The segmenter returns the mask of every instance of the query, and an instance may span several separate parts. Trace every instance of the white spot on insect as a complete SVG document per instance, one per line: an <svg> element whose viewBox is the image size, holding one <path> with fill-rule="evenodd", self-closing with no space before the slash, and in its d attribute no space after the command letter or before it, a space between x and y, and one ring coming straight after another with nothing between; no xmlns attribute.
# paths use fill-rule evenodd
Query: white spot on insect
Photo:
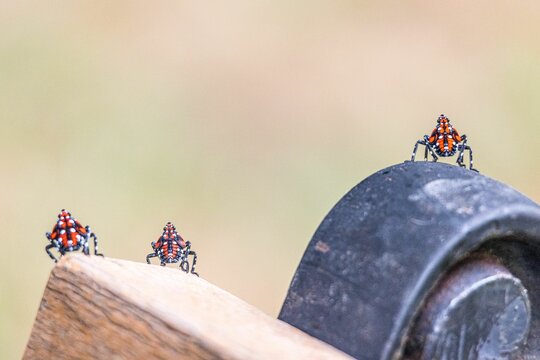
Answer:
<svg viewBox="0 0 540 360"><path fill-rule="evenodd" d="M60 234L65 234L66 232L63 228L60 232Z"/></svg>

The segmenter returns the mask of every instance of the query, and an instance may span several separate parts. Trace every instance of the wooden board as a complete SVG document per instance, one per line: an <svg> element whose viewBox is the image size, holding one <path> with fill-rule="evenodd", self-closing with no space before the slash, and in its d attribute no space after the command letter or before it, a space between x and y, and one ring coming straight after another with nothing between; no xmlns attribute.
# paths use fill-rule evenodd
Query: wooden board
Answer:
<svg viewBox="0 0 540 360"><path fill-rule="evenodd" d="M347 355L283 322L272 318L250 305L201 278L181 272L177 269L113 259L72 254L64 257L52 270L23 359L176 359L180 358L199 359L350 359Z"/></svg>

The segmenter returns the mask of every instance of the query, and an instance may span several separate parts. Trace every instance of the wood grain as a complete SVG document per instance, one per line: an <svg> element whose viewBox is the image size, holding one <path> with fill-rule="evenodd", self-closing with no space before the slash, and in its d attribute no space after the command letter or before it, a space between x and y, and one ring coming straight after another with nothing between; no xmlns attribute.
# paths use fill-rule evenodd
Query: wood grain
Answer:
<svg viewBox="0 0 540 360"><path fill-rule="evenodd" d="M182 272L177 269L107 258L92 257L74 254L66 256L56 265L51 273L25 353L24 359L208 359L350 359L347 355L285 323L270 317L240 299L200 278Z"/></svg>

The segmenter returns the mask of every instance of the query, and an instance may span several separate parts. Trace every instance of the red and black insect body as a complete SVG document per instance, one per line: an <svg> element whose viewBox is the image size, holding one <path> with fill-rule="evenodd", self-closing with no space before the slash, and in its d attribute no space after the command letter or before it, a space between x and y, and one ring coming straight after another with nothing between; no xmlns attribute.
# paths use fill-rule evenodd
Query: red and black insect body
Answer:
<svg viewBox="0 0 540 360"><path fill-rule="evenodd" d="M91 230L89 226L83 227L77 219L73 218L70 213L63 209L62 209L58 216L58 219L51 233L46 232L46 237L51 243L45 247L47 254L56 262L59 260L51 253L50 249L55 248L60 254L62 257L67 252L77 251L77 250L81 249L85 255L89 255L89 242L92 237L94 241L94 254L100 256L104 256L98 252L98 240L96 235Z"/></svg>
<svg viewBox="0 0 540 360"><path fill-rule="evenodd" d="M189 241L185 241L177 232L175 226L170 222L168 222L163 229L163 233L156 242L151 243L154 252L147 255L146 259L148 264L150 264L150 258L159 257L162 266L164 266L168 263L175 263L180 262L180 268L187 273L189 272L189 267L188 256L193 254L193 263L191 269L192 274L199 276L195 271L195 268L197 259L197 255L195 251L191 250L191 244Z"/></svg>
<svg viewBox="0 0 540 360"><path fill-rule="evenodd" d="M424 160L427 160L429 151L434 161L438 160L438 155L442 157L450 157L458 153L457 164L461 167L467 167L463 162L464 151L469 150L469 170L478 171L473 168L473 154L472 150L467 144L467 135L460 135L456 129L450 124L450 120L442 113L437 120L437 125L430 136L424 135L423 139L418 141L415 145L412 155L411 161L415 161L416 153L419 145L424 145L425 149Z"/></svg>

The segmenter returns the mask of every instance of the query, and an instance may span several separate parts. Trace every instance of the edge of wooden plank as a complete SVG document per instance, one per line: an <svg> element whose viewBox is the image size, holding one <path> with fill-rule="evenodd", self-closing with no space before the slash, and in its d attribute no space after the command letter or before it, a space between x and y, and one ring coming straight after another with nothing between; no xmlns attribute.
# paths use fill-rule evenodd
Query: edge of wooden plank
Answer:
<svg viewBox="0 0 540 360"><path fill-rule="evenodd" d="M71 254L64 257L52 270L23 359L50 358L146 358L235 359L351 359L348 355L308 335L288 324L273 318L227 292L202 279L175 269L115 259Z"/></svg>

